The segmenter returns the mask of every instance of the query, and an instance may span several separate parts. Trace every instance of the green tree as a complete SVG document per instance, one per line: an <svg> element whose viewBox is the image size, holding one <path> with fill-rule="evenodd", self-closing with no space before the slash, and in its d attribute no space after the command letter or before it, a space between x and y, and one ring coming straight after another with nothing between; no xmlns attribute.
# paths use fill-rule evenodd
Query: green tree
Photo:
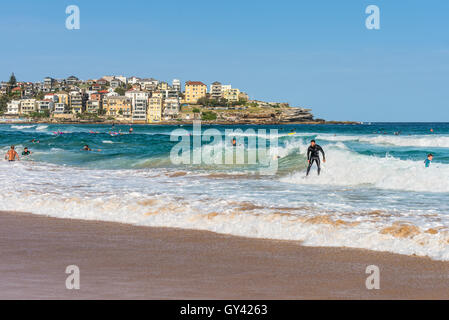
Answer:
<svg viewBox="0 0 449 320"><path fill-rule="evenodd" d="M10 99L11 98L6 95L2 95L1 97L0 95L0 112L4 112L7 111L7 105L10 100Z"/></svg>
<svg viewBox="0 0 449 320"><path fill-rule="evenodd" d="M8 83L11 87L15 87L17 83L16 78L14 74L15 73L12 73L8 82Z"/></svg>
<svg viewBox="0 0 449 320"><path fill-rule="evenodd" d="M124 96L126 91L124 88L117 87L114 91L120 95L120 96Z"/></svg>
<svg viewBox="0 0 449 320"><path fill-rule="evenodd" d="M210 111L206 111L202 113L202 120L208 121L212 121L217 119L217 114L214 112Z"/></svg>

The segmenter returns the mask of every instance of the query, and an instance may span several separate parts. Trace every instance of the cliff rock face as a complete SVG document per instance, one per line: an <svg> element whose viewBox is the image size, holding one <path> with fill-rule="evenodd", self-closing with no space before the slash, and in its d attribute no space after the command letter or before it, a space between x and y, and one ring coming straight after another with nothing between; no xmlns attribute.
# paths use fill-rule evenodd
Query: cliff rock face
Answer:
<svg viewBox="0 0 449 320"><path fill-rule="evenodd" d="M302 122L313 121L314 119L310 109L296 108L285 108L287 109L282 109L279 114L279 118L278 118L280 122Z"/></svg>

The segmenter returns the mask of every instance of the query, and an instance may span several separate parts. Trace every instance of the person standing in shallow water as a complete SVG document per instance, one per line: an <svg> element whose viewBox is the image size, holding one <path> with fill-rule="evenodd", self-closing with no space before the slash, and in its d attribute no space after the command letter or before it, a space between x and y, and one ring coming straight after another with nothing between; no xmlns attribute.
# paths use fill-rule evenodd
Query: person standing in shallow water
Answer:
<svg viewBox="0 0 449 320"><path fill-rule="evenodd" d="M6 160L10 161L8 162L17 161L15 160L20 161L20 159L18 153L15 151L15 147L13 146L11 146L10 150L6 153L5 157L5 161Z"/></svg>
<svg viewBox="0 0 449 320"><path fill-rule="evenodd" d="M433 154L428 154L427 159L424 161L425 165L426 168L430 167L430 165L433 159Z"/></svg>
<svg viewBox="0 0 449 320"><path fill-rule="evenodd" d="M307 154L308 166L306 176L308 176L311 168L314 162L316 162L317 166L318 175L320 175L321 168L320 165L320 161L319 152L321 152L323 157L323 162L326 162L324 150L320 146L316 144L315 140L311 140L311 143L308 149Z"/></svg>

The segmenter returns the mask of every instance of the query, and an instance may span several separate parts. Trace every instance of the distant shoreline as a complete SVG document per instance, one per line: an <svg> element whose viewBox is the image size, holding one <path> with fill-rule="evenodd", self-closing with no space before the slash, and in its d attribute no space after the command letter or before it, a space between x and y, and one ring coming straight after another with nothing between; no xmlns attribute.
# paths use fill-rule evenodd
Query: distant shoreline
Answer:
<svg viewBox="0 0 449 320"><path fill-rule="evenodd" d="M194 121L163 121L155 123L131 123L127 122L107 121L60 121L56 122L46 121L2 121L0 124L36 124L59 125L69 124L86 125L126 125L131 126L154 125L170 125L174 126L179 125L192 125ZM333 124L356 125L362 124L364 122L350 121L316 121L294 122L236 122L214 121L205 121L201 120L201 125L306 125L315 124Z"/></svg>

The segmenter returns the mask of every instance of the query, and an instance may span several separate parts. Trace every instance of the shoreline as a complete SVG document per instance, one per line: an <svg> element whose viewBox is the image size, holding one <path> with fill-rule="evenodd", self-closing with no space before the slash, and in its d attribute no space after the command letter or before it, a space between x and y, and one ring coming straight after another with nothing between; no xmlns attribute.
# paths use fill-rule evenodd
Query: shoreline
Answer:
<svg viewBox="0 0 449 320"><path fill-rule="evenodd" d="M449 299L449 262L435 261L431 259L358 249L325 247L306 247L297 242L246 238L217 234L206 231L145 227L109 222L62 219L24 213L0 212L0 248L2 255L0 262L0 299ZM81 290L67 290L65 286L65 268L69 265L79 265L81 276ZM380 268L380 290L366 290L366 266L375 264Z"/></svg>
<svg viewBox="0 0 449 320"><path fill-rule="evenodd" d="M147 125L154 126L168 126L189 125L193 125L192 121L161 122L155 123L133 123L112 121L98 122L74 122L72 121L68 122L28 121L9 121L7 122L0 122L0 124L35 124L58 125L70 124L83 125L109 125L113 124L116 125L139 126L143 126ZM238 122L219 122L201 121L201 125L222 125L227 126L236 125L311 125L309 124L318 125L334 124L349 125L359 125L363 122L347 121L330 121L320 122L316 121L300 122L274 122L260 123Z"/></svg>

